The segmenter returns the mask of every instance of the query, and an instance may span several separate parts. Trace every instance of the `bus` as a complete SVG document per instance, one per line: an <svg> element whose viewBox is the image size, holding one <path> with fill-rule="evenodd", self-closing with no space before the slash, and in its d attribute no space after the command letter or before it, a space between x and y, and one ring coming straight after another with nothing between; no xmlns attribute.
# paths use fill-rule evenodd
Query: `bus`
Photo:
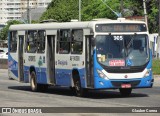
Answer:
<svg viewBox="0 0 160 116"><path fill-rule="evenodd" d="M60 22L36 24L24 24L14 25L10 26L9 31L9 37L8 64L8 68L9 78L12 78L20 82L26 83L30 83L31 89L33 91L44 91L50 86L68 87L75 91L77 96L84 96L88 93L87 91L91 89L93 90L110 89L119 89L121 96L128 96L132 93L132 89L141 88L152 88L154 80L152 76L152 54L150 49L149 40L149 36L148 29L145 22L137 21L130 21L123 18L119 18L116 20L99 20L79 22Z"/></svg>

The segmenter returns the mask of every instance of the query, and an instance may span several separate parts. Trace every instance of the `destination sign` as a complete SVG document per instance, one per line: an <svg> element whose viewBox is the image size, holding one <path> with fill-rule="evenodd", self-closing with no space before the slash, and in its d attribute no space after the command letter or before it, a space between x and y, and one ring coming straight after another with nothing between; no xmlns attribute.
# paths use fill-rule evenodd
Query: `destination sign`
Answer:
<svg viewBox="0 0 160 116"><path fill-rule="evenodd" d="M145 24L130 24L132 23L128 24L129 23L125 24L124 23L122 24L97 24L95 28L95 31L98 32L143 32L147 31L147 28Z"/></svg>

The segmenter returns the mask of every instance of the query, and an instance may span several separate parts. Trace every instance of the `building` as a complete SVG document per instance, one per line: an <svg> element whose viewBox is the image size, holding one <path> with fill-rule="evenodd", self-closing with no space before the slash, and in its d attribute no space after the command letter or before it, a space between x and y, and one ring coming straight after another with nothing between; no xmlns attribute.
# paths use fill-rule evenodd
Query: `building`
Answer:
<svg viewBox="0 0 160 116"><path fill-rule="evenodd" d="M37 7L39 8L31 9L30 10L30 20L33 20L38 21L41 16L43 13L44 11L45 13L46 9L45 7ZM27 11L26 11L22 14L21 19L23 19L25 22L27 19Z"/></svg>
<svg viewBox="0 0 160 116"><path fill-rule="evenodd" d="M143 16L131 16L129 17L125 17L126 19L131 20L144 21L145 21L145 17Z"/></svg>
<svg viewBox="0 0 160 116"><path fill-rule="evenodd" d="M34 9L40 7L44 7L45 9L52 0L5 0L0 0L0 24L7 24L5 23L9 20L20 20L22 15L26 10L27 12L28 1L29 1L29 7L30 9Z"/></svg>

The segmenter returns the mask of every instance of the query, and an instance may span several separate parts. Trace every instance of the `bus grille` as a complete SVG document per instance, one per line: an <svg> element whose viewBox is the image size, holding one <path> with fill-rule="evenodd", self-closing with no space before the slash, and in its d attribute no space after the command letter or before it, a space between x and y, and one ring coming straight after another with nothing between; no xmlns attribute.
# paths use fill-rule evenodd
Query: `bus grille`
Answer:
<svg viewBox="0 0 160 116"><path fill-rule="evenodd" d="M111 81L112 85L118 88L121 88L121 85L124 84L131 84L132 89L133 88L137 86L140 82L140 80L135 80L137 81L126 81L128 82L124 81Z"/></svg>

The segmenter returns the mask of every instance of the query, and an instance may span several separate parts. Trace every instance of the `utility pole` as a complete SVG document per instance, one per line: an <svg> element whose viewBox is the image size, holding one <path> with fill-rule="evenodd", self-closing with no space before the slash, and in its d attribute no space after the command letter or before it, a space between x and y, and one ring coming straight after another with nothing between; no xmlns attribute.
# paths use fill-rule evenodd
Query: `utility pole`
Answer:
<svg viewBox="0 0 160 116"><path fill-rule="evenodd" d="M79 21L81 21L81 0L79 0Z"/></svg>
<svg viewBox="0 0 160 116"><path fill-rule="evenodd" d="M123 4L123 0L121 0L121 17L123 17L123 11L124 9Z"/></svg>
<svg viewBox="0 0 160 116"><path fill-rule="evenodd" d="M146 8L146 0L143 0L144 13L145 21L148 27L148 18Z"/></svg>
<svg viewBox="0 0 160 116"><path fill-rule="evenodd" d="M29 4L29 0L27 0L27 19L29 25L30 23L30 13Z"/></svg>

